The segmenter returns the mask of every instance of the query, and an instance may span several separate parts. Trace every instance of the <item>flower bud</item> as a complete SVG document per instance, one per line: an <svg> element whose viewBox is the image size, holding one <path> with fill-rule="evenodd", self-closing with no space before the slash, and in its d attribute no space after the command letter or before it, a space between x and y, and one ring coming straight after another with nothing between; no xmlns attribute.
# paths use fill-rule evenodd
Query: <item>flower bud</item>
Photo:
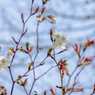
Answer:
<svg viewBox="0 0 95 95"><path fill-rule="evenodd" d="M25 53L29 53L21 47L20 46L19 50Z"/></svg>
<svg viewBox="0 0 95 95"><path fill-rule="evenodd" d="M35 13L37 13L39 9L39 5L35 10L34 14Z"/></svg>
<svg viewBox="0 0 95 95"><path fill-rule="evenodd" d="M53 35L52 29L50 29L50 34L49 32L52 43L53 41L52 35Z"/></svg>
<svg viewBox="0 0 95 95"><path fill-rule="evenodd" d="M23 86L26 86L28 78L27 77L23 83Z"/></svg>
<svg viewBox="0 0 95 95"><path fill-rule="evenodd" d="M51 53L53 49L54 48L50 48L48 51L47 55L48 57Z"/></svg>
<svg viewBox="0 0 95 95"><path fill-rule="evenodd" d="M43 5L47 3L47 1L50 1L48 0L43 0Z"/></svg>
<svg viewBox="0 0 95 95"><path fill-rule="evenodd" d="M34 47L35 46L31 46L29 50L30 53L33 49Z"/></svg>
<svg viewBox="0 0 95 95"><path fill-rule="evenodd" d="M21 14L21 18L23 23L24 23L24 16L22 12Z"/></svg>
<svg viewBox="0 0 95 95"><path fill-rule="evenodd" d="M55 24L56 24L56 20L55 16L49 15L50 16L46 16L50 19L49 21L50 23Z"/></svg>
<svg viewBox="0 0 95 95"><path fill-rule="evenodd" d="M17 45L17 42L13 36L12 38Z"/></svg>
<svg viewBox="0 0 95 95"><path fill-rule="evenodd" d="M26 49L29 50L29 42L26 42Z"/></svg>
<svg viewBox="0 0 95 95"><path fill-rule="evenodd" d="M44 12L46 8L47 7L43 7L42 12L43 14Z"/></svg>
<svg viewBox="0 0 95 95"><path fill-rule="evenodd" d="M42 21L41 15L38 15L37 17L37 21L39 22L43 22Z"/></svg>

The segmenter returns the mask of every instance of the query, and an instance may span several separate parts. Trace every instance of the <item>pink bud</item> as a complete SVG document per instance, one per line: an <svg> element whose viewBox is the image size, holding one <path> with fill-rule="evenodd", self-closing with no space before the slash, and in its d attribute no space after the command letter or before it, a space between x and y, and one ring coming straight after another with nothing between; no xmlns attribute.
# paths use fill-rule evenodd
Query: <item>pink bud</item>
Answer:
<svg viewBox="0 0 95 95"><path fill-rule="evenodd" d="M23 23L24 23L24 18L23 20L24 16L22 12L21 14L21 18Z"/></svg>

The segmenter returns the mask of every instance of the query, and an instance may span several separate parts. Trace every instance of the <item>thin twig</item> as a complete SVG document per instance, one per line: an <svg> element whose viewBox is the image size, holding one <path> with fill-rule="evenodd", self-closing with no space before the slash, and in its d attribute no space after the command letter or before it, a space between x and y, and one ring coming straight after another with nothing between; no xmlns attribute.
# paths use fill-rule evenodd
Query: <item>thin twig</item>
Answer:
<svg viewBox="0 0 95 95"><path fill-rule="evenodd" d="M22 75L22 77L26 76L27 73L35 68L36 68L43 65L43 62L50 56L46 56L40 64L31 69L26 72L24 72L26 73Z"/></svg>
<svg viewBox="0 0 95 95"><path fill-rule="evenodd" d="M34 58L34 63L35 61L39 52L39 37L38 33L39 21L37 24L37 30L36 28L37 36L37 52ZM34 85L35 81L35 70L33 69L33 72L34 79L33 83L29 92L29 95L30 95ZM33 63L33 67L34 68L34 64Z"/></svg>
<svg viewBox="0 0 95 95"><path fill-rule="evenodd" d="M30 95L34 85L35 81L35 69L32 70L34 71L33 72L34 80L31 88L29 92L29 95ZM32 58L30 53L29 55L31 59L32 62ZM34 67L34 63L33 66L34 69Z"/></svg>
<svg viewBox="0 0 95 95"><path fill-rule="evenodd" d="M25 87L26 86L23 86L26 94L28 95L27 91Z"/></svg>
<svg viewBox="0 0 95 95"><path fill-rule="evenodd" d="M37 24L36 34L37 32L37 52L34 58L34 63L35 61L35 60L39 52L39 36L38 32L39 22Z"/></svg>
<svg viewBox="0 0 95 95"><path fill-rule="evenodd" d="M37 78L35 79L37 80L43 76L47 73L53 68L57 66L56 64L55 66L53 66L50 68L43 74Z"/></svg>
<svg viewBox="0 0 95 95"><path fill-rule="evenodd" d="M9 68L8 66L10 74L12 82L14 81L13 78L11 70L10 66Z"/></svg>
<svg viewBox="0 0 95 95"><path fill-rule="evenodd" d="M69 78L66 89L68 89L69 84L72 76L75 72L76 71L78 66L77 65L71 75L69 75Z"/></svg>
<svg viewBox="0 0 95 95"><path fill-rule="evenodd" d="M44 74L40 75L39 77L34 80L32 86L28 95L30 95L34 85L36 81L37 80L43 76L47 73L53 68L57 66L56 65L54 66L53 66L47 70Z"/></svg>
<svg viewBox="0 0 95 95"><path fill-rule="evenodd" d="M32 11L34 0L32 0L31 4L30 15L32 14Z"/></svg>
<svg viewBox="0 0 95 95"><path fill-rule="evenodd" d="M91 95L95 94L95 92L93 92L89 95Z"/></svg>
<svg viewBox="0 0 95 95"><path fill-rule="evenodd" d="M72 84L75 84L76 80L76 79L81 72L86 66L84 67L82 67L80 71L79 71L74 79L74 83ZM73 91L73 89L75 85L73 85L71 92L67 95L70 95Z"/></svg>
<svg viewBox="0 0 95 95"><path fill-rule="evenodd" d="M51 57L55 62L58 68L60 73L61 83L62 91L62 95L66 95L63 93L63 80L61 70L59 67L55 58L55 49L53 49L53 51L54 55L53 53L54 57L51 56Z"/></svg>

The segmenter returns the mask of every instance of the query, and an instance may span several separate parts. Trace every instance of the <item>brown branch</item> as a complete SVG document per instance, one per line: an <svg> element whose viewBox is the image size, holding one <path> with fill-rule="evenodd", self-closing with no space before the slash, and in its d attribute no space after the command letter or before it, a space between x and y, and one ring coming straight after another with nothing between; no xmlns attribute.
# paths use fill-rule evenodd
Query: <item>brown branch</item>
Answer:
<svg viewBox="0 0 95 95"><path fill-rule="evenodd" d="M23 86L26 94L28 95L27 91L25 87L26 86Z"/></svg>
<svg viewBox="0 0 95 95"><path fill-rule="evenodd" d="M29 95L30 95L34 85L35 81L35 70L34 68L33 70L34 81L30 90ZM30 53L29 55L31 59L32 62L32 58ZM33 63L33 69L34 67L34 65Z"/></svg>
<svg viewBox="0 0 95 95"><path fill-rule="evenodd" d="M39 52L39 36L38 32L39 22L37 24L36 34L37 32L37 52L34 58L34 63L35 61L35 60Z"/></svg>
<svg viewBox="0 0 95 95"><path fill-rule="evenodd" d="M34 58L34 63L38 55L39 51L39 36L38 31L39 23L38 21L36 30L37 36L37 44L36 49L37 47L37 52ZM33 88L34 84L36 80L35 77L35 72L33 68L33 72L34 80L29 92L29 95L30 95ZM42 3L42 9L40 17L41 16L42 16L43 7L44 5ZM34 69L34 65L33 63L33 67ZM35 0L31 1L34 2L34 1ZM42 1L43 1L44 0L42 0ZM31 13L31 12L30 11L30 13Z"/></svg>
<svg viewBox="0 0 95 95"><path fill-rule="evenodd" d="M74 79L74 83L72 84L75 84L76 80L76 79L81 72L86 66L82 67L80 71L79 71ZM71 92L67 95L70 95L73 91L73 89L75 85L73 85Z"/></svg>
<svg viewBox="0 0 95 95"><path fill-rule="evenodd" d="M55 66L53 66L50 68L43 74L37 78L35 79L37 80L43 76L47 73L53 68L57 66L56 64Z"/></svg>
<svg viewBox="0 0 95 95"><path fill-rule="evenodd" d="M12 95L15 82L14 80L12 86L11 90L11 94L9 95Z"/></svg>
<svg viewBox="0 0 95 95"><path fill-rule="evenodd" d="M40 64L27 71L26 73L22 75L22 77L26 76L27 73L35 68L36 68L43 65L43 62L50 56L46 56Z"/></svg>
<svg viewBox="0 0 95 95"><path fill-rule="evenodd" d="M34 58L34 63L35 61L39 52L39 37L38 33L39 21L37 24L37 30L36 28L37 36L37 52ZM33 71L34 80L29 92L29 95L30 95L34 85L36 79L35 78L35 70L33 69ZM33 67L34 68L34 64L33 63Z"/></svg>
<svg viewBox="0 0 95 95"><path fill-rule="evenodd" d="M16 44L16 48L13 55L11 62L11 65L8 67L9 69L10 74L12 82L13 82L11 90L11 94L9 95L12 95L15 82L12 75L11 70L11 66L15 57L16 53L18 49L18 46L22 38L25 34L25 33L28 31L24 32L25 28L25 25L26 23L32 15L28 15L30 16L25 20L27 21L23 22L23 26L22 33L20 37L18 42ZM32 6L31 5L31 7L32 7Z"/></svg>
<svg viewBox="0 0 95 95"><path fill-rule="evenodd" d="M32 11L34 0L32 0L31 4L30 15L32 14Z"/></svg>
<svg viewBox="0 0 95 95"><path fill-rule="evenodd" d="M50 68L43 74L34 80L32 86L28 95L30 95L34 85L36 81L37 80L43 76L47 73L53 68L56 67L56 66L57 65L53 66Z"/></svg>

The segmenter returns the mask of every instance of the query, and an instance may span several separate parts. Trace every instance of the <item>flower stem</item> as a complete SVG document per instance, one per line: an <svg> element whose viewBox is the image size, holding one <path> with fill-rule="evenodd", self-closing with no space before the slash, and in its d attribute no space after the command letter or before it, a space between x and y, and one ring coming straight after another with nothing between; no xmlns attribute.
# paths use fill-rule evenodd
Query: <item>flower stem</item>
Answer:
<svg viewBox="0 0 95 95"><path fill-rule="evenodd" d="M77 65L71 75L69 75L69 78L66 89L68 89L69 84L72 76L75 72L78 66Z"/></svg>
<svg viewBox="0 0 95 95"><path fill-rule="evenodd" d="M55 58L55 47L53 50L54 60L59 70L61 79L61 83L62 91L62 95L66 95L63 93L63 80L61 70L59 67Z"/></svg>

